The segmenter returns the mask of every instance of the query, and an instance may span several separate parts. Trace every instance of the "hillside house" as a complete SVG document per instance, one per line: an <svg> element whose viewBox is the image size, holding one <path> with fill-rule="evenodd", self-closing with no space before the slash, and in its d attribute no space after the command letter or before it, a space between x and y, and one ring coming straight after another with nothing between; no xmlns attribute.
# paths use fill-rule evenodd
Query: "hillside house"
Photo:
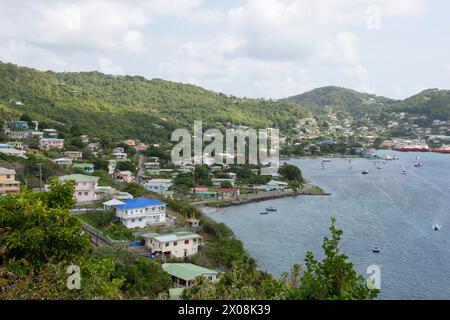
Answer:
<svg viewBox="0 0 450 320"><path fill-rule="evenodd" d="M142 198L124 200L122 205L116 206L116 215L127 228L131 228L162 225L166 223L166 203L155 199L150 199L140 197Z"/></svg>
<svg viewBox="0 0 450 320"><path fill-rule="evenodd" d="M44 150L55 149L63 149L64 145L64 139L50 138L44 138L39 140L39 148Z"/></svg>
<svg viewBox="0 0 450 320"><path fill-rule="evenodd" d="M20 191L20 182L16 180L16 171L13 169L9 169L1 167L0 168L0 195L3 195L17 193Z"/></svg>
<svg viewBox="0 0 450 320"><path fill-rule="evenodd" d="M133 182L135 178L132 172L130 171L117 171L115 172L114 173L114 179L128 183L129 183Z"/></svg>
<svg viewBox="0 0 450 320"><path fill-rule="evenodd" d="M60 181L65 181L72 180L76 182L75 189L74 198L76 199L77 203L90 202L97 200L96 187L97 189L99 177L90 176L81 174L72 174L70 175L58 177Z"/></svg>
<svg viewBox="0 0 450 320"><path fill-rule="evenodd" d="M62 154L64 157L69 158L72 160L82 160L83 156L83 153L80 151L66 151L62 152Z"/></svg>
<svg viewBox="0 0 450 320"><path fill-rule="evenodd" d="M192 284L197 278L202 276L208 279L213 282L218 282L220 273L218 271L209 269L192 264L188 263L164 263L162 266L163 270L171 276L173 281L176 288L189 288Z"/></svg>
<svg viewBox="0 0 450 320"><path fill-rule="evenodd" d="M144 234L143 236L146 240L146 245L151 251L153 253L160 257L165 258L173 257L178 258L182 258L191 256L197 254L199 246L203 245L203 238L199 235L195 233L183 231L184 232L177 232L164 234L152 233Z"/></svg>
<svg viewBox="0 0 450 320"><path fill-rule="evenodd" d="M168 190L172 185L172 179L153 179L144 184L144 188L147 190L157 193L161 193Z"/></svg>

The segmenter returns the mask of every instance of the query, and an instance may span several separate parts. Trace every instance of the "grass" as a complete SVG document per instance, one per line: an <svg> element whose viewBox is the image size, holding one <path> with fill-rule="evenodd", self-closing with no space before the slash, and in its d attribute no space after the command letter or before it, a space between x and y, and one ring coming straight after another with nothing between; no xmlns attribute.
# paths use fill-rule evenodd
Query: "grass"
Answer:
<svg viewBox="0 0 450 320"><path fill-rule="evenodd" d="M86 213L84 213L76 216L79 218L79 219L95 228L97 228L97 227L96 221L94 215L96 213L90 212Z"/></svg>

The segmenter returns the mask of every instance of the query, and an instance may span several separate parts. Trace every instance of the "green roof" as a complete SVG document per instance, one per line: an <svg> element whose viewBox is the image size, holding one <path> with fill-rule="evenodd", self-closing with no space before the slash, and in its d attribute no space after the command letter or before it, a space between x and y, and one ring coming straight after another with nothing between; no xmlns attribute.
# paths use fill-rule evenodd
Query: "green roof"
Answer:
<svg viewBox="0 0 450 320"><path fill-rule="evenodd" d="M72 167L75 168L81 168L90 167L94 167L94 164L88 163L74 163Z"/></svg>
<svg viewBox="0 0 450 320"><path fill-rule="evenodd" d="M97 182L99 178L100 177L91 176L80 174L70 174L72 175L68 175L59 177L59 180L62 181L73 180L77 182L89 182L93 181Z"/></svg>
<svg viewBox="0 0 450 320"><path fill-rule="evenodd" d="M219 272L188 263L166 263L162 265L164 271L171 275L175 277L183 280L188 281L195 279L195 278L204 274L216 274Z"/></svg>

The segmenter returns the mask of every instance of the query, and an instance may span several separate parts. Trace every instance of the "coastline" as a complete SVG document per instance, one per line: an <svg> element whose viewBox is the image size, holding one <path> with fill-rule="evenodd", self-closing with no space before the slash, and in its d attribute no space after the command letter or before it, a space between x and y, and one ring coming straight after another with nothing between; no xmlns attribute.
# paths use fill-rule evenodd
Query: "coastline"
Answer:
<svg viewBox="0 0 450 320"><path fill-rule="evenodd" d="M326 192L319 187L306 183L302 189L298 191L289 190L287 191L271 191L261 192L254 194L241 195L237 198L233 199L225 199L210 201L203 201L191 204L200 210L204 208L223 208L242 205L244 204L260 202L288 197L305 196L329 196L332 194Z"/></svg>

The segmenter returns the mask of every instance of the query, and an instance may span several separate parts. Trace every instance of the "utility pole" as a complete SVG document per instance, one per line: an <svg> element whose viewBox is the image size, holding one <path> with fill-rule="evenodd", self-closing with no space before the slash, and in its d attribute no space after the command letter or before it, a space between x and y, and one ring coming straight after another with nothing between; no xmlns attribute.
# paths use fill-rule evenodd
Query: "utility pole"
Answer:
<svg viewBox="0 0 450 320"><path fill-rule="evenodd" d="M37 164L39 168L39 172L40 186L40 190L41 192L43 188L42 179L42 163L39 163Z"/></svg>

